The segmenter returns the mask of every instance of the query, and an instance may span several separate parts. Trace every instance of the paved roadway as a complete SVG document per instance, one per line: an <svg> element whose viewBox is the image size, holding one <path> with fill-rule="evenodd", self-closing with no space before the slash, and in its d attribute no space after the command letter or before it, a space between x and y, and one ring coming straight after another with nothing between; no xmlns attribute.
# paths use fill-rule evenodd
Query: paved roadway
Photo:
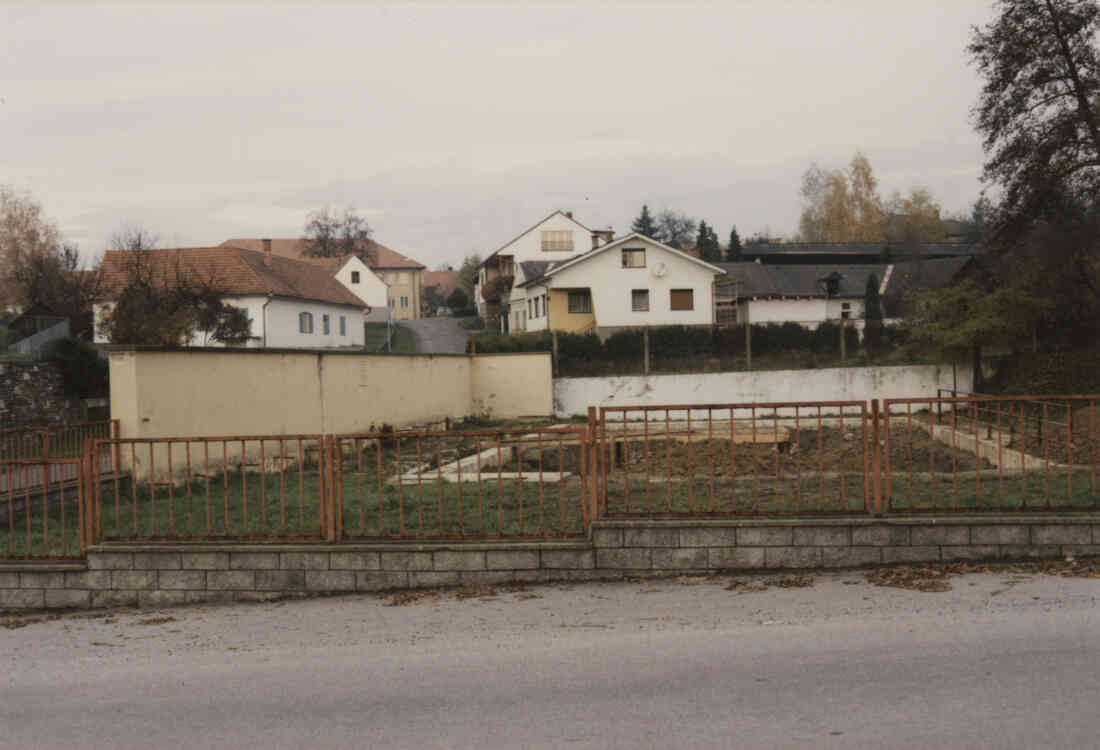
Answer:
<svg viewBox="0 0 1100 750"><path fill-rule="evenodd" d="M953 592L923 593L872 587L856 572L819 576L814 586L743 593L726 590L727 579L537 587L460 601L449 595L392 607L385 597L357 596L253 605L226 605L163 610L161 622L148 612L42 622L0 632L5 664L0 681L0 746L7 748L479 748L871 748L1087 748L1100 744L1100 623L1096 620L1098 580L1026 576L1004 572L955 578Z"/></svg>
<svg viewBox="0 0 1100 750"><path fill-rule="evenodd" d="M433 317L416 320L402 321L399 325L412 331L417 341L418 353L464 353L467 339L473 332L462 328L458 324L458 319L447 317Z"/></svg>

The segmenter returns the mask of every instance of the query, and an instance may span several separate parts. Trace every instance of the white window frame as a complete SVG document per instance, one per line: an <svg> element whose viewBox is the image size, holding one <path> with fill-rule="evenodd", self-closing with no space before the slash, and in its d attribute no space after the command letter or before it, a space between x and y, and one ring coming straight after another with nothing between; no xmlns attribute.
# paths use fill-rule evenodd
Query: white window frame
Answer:
<svg viewBox="0 0 1100 750"><path fill-rule="evenodd" d="M679 289L670 289L669 303L671 312L679 312L694 311L694 288L685 289L681 288ZM689 307L673 307L673 296L679 292L685 292L689 294L691 303Z"/></svg>
<svg viewBox="0 0 1100 750"><path fill-rule="evenodd" d="M314 332L313 319L312 313L307 311L299 312L299 332L305 334L311 334Z"/></svg>
<svg viewBox="0 0 1100 750"><path fill-rule="evenodd" d="M322 335L330 335L330 316L327 314L322 314Z"/></svg>
<svg viewBox="0 0 1100 750"><path fill-rule="evenodd" d="M592 310L591 291L570 291L568 294L568 312L572 314L591 314ZM578 304L574 304L575 299L581 302Z"/></svg>
<svg viewBox="0 0 1100 750"><path fill-rule="evenodd" d="M632 312L650 312L650 291L647 287L646 289L631 289L631 308ZM644 295L644 307L638 301L638 295Z"/></svg>
<svg viewBox="0 0 1100 750"><path fill-rule="evenodd" d="M541 251L563 251L572 252L574 248L573 234L573 230L541 230Z"/></svg>
<svg viewBox="0 0 1100 750"><path fill-rule="evenodd" d="M339 336L346 336L346 317L341 315L339 318Z"/></svg>

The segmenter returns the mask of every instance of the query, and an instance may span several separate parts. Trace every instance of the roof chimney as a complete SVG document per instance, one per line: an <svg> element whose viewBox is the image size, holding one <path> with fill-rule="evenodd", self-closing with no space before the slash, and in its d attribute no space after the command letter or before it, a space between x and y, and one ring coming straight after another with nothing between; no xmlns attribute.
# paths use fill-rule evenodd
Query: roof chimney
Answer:
<svg viewBox="0 0 1100 750"><path fill-rule="evenodd" d="M564 213L567 218L572 219L573 215L572 211L565 211Z"/></svg>
<svg viewBox="0 0 1100 750"><path fill-rule="evenodd" d="M272 240L269 238L262 239L264 255L264 265L270 267L271 263L272 249Z"/></svg>

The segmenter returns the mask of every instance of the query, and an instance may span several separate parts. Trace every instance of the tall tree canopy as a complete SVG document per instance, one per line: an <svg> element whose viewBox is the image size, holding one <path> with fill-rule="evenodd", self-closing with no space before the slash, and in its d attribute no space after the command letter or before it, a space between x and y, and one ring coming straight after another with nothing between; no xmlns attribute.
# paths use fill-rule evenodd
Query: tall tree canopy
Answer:
<svg viewBox="0 0 1100 750"><path fill-rule="evenodd" d="M710 263L722 261L720 244L717 236L712 227L708 226L704 220L699 221L698 233L696 239L696 247L700 254L700 259Z"/></svg>
<svg viewBox="0 0 1100 750"><path fill-rule="evenodd" d="M914 187L906 197L896 192L888 202L882 198L869 160L861 153L856 152L847 170L822 168L814 163L804 174L800 192L803 200L803 209L800 219L799 232L801 240L815 242L923 242L940 240L945 235L939 206L926 189Z"/></svg>
<svg viewBox="0 0 1100 750"><path fill-rule="evenodd" d="M657 216L658 236L655 238L671 247L678 249L684 249L689 247L695 234L697 225L694 219L681 212L669 209L665 209Z"/></svg>
<svg viewBox="0 0 1100 750"><path fill-rule="evenodd" d="M742 254L743 246L739 235L736 226L732 226L726 253L726 262L740 262L742 259Z"/></svg>
<svg viewBox="0 0 1100 750"><path fill-rule="evenodd" d="M635 219L631 226L631 231L656 240L660 240L660 230L655 220L649 211L647 203L643 205L640 215Z"/></svg>
<svg viewBox="0 0 1100 750"><path fill-rule="evenodd" d="M356 255L369 266L376 265L376 251L372 237L372 231L365 219L359 216L353 208L345 208L340 216L326 207L309 214L305 228L305 253L317 257L341 257L347 255Z"/></svg>
<svg viewBox="0 0 1100 750"><path fill-rule="evenodd" d="M1100 58L1096 40L1100 25L1100 7L1096 0L997 0L998 15L985 27L973 27L968 51L985 82L974 114L987 156L984 171L985 181L999 185L1003 191L993 233L1009 240L1020 237L1034 221L1062 203L1065 196L1096 196L1100 191Z"/></svg>

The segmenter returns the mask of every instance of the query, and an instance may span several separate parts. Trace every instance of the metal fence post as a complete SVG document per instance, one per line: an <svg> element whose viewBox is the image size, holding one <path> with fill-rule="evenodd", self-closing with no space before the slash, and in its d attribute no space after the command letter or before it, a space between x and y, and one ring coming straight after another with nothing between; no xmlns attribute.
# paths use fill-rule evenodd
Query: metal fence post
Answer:
<svg viewBox="0 0 1100 750"><path fill-rule="evenodd" d="M874 398L871 402L872 412L871 416L872 424L872 438L873 442L872 459L873 503L873 514L880 517L883 511L882 504L882 483L881 479L882 465L882 457L880 437L880 401Z"/></svg>

